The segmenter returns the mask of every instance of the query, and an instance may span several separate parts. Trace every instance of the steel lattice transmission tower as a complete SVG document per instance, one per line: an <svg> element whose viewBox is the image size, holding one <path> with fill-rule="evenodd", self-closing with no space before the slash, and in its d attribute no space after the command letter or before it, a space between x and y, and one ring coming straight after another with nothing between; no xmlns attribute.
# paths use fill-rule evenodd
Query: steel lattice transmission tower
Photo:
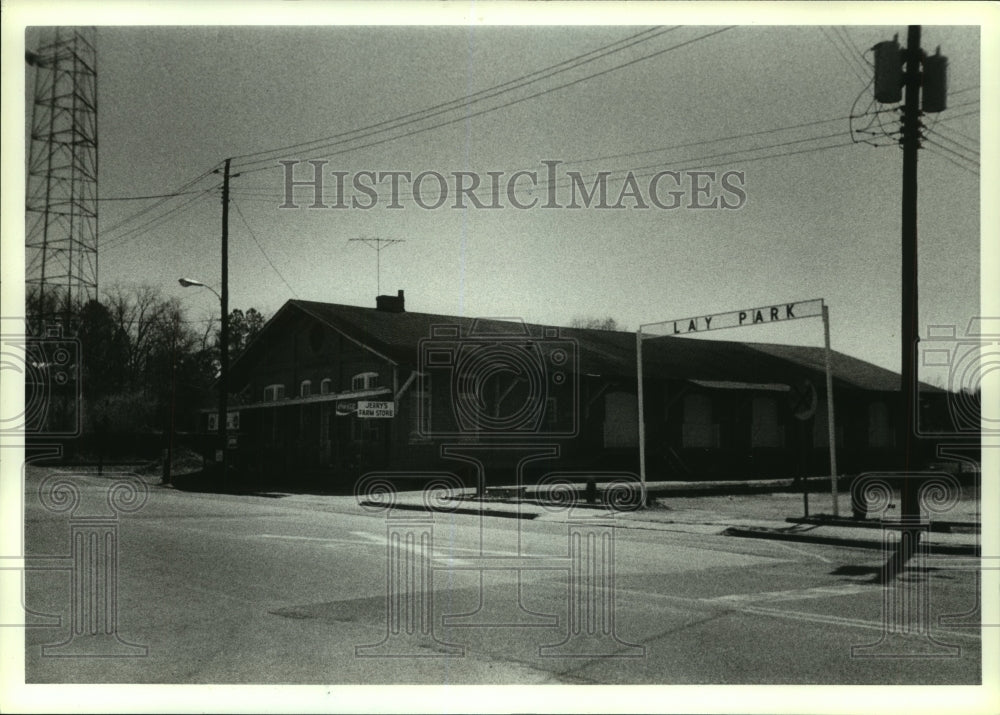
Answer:
<svg viewBox="0 0 1000 715"><path fill-rule="evenodd" d="M35 48L26 51L26 60L34 75L27 171L26 206L26 288L37 319L47 322L98 295L98 149L96 28L54 27L44 29L34 36Z"/></svg>

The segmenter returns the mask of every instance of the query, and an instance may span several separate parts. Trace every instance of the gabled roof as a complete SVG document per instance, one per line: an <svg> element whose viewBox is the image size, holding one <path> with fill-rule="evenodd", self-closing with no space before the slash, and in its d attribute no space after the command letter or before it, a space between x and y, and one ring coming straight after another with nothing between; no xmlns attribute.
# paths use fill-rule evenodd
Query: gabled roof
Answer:
<svg viewBox="0 0 1000 715"><path fill-rule="evenodd" d="M394 363L414 367L419 363L419 341L431 338L434 326L457 326L462 336L468 336L475 326L478 334L524 335L524 329L534 339L564 340L575 349L579 373L613 378L634 379L636 375L636 335L630 332L520 324L516 319L478 319L425 313L381 311L377 309L301 300L289 300L269 321L232 367L234 374L250 369L256 352L269 340L284 321L295 314L308 316ZM643 361L648 374L671 379L757 383L781 383L790 380L789 363L797 367L795 375L810 371L818 381L824 379L825 357L823 348L672 337L643 340ZM850 356L831 350L831 366L834 379L843 387L875 391L899 391L899 374ZM546 331L555 337L545 338Z"/></svg>

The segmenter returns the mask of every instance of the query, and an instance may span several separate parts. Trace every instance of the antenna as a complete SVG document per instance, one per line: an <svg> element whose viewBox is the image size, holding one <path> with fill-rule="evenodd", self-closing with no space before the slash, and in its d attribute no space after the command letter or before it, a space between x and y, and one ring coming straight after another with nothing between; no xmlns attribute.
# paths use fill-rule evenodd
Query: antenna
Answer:
<svg viewBox="0 0 1000 715"><path fill-rule="evenodd" d="M382 250L390 245L405 242L405 239L390 239L374 237L359 237L350 239L349 242L361 242L375 249L377 258L377 295L381 295L380 282L380 255Z"/></svg>

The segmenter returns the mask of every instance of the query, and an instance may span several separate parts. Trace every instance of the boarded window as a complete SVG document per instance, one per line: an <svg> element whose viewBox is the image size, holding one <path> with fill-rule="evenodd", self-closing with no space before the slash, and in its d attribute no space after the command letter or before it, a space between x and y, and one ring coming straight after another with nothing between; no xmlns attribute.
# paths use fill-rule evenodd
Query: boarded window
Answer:
<svg viewBox="0 0 1000 715"><path fill-rule="evenodd" d="M281 384L272 384L264 388L264 401L268 402L276 401L285 398L285 387Z"/></svg>
<svg viewBox="0 0 1000 715"><path fill-rule="evenodd" d="M829 444L828 421L827 417L828 413L825 397L818 400L817 408L813 422L813 446L827 448ZM837 415L835 415L836 425L835 445L838 447L844 447L844 434L843 425L839 420Z"/></svg>
<svg viewBox="0 0 1000 715"><path fill-rule="evenodd" d="M719 430L712 420L712 404L711 399L708 395L700 394L688 394L684 400L684 416L682 442L684 448L717 448L719 444Z"/></svg>
<svg viewBox="0 0 1000 715"><path fill-rule="evenodd" d="M873 448L888 448L894 445L893 433L891 427L888 406L880 401L869 404L868 409L868 445Z"/></svg>
<svg viewBox="0 0 1000 715"><path fill-rule="evenodd" d="M354 376L352 379L352 390L357 391L378 387L379 383L379 377L377 373L373 372L365 372Z"/></svg>
<svg viewBox="0 0 1000 715"><path fill-rule="evenodd" d="M623 392L612 392L605 395L604 444L605 448L617 448L638 447L638 426L637 399L635 395Z"/></svg>
<svg viewBox="0 0 1000 715"><path fill-rule="evenodd" d="M778 404L775 398L767 396L755 396L752 403L752 436L751 443L752 447L775 448L785 447L785 437L784 426L779 423L778 414Z"/></svg>

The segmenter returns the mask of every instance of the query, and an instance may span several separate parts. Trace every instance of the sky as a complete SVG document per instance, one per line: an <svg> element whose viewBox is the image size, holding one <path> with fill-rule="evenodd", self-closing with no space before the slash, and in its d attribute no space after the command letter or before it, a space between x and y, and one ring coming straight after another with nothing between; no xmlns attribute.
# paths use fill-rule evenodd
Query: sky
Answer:
<svg viewBox="0 0 1000 715"><path fill-rule="evenodd" d="M830 306L832 348L898 371L899 367L901 151L897 143L898 113L872 102L869 47L898 33L904 45L910 14L879 15L879 24L841 26L837 15L778 15L781 25L751 25L746 11L726 27L718 15L676 19L670 11L636 13L624 8L591 26L535 25L371 26L387 18L361 14L362 26L183 26L183 12L167 26L98 26L100 285L143 281L181 298L192 320L202 324L218 311L215 295L176 284L183 275L219 288L222 209L218 168L228 156L234 158L230 211L230 307L273 313L290 297L374 307L375 294L405 290L407 311L520 319L565 326L575 319L611 317L630 331L648 323L816 298ZM950 323L962 334L971 317L981 315L980 117L983 104L979 29L964 21L960 11L923 26L922 46L931 53L938 45L949 60L949 109L924 118L927 139L919 157L919 328ZM367 193L350 188L361 172L435 172L446 178L449 197L441 209L422 208L402 178L397 208L391 208L390 180L381 181L373 208L311 209L312 189L295 189L296 208L284 208L286 160L298 181L311 177L310 160L324 160L324 203L337 203L335 172L346 172L346 201L373 202ZM709 333L719 339L823 345L822 322L814 319ZM624 198L619 208L569 207L573 170L590 186L596 173L609 172L607 205L615 205L627 171L633 171L641 198ZM489 173L500 176L500 208L456 207L454 172L474 172L486 188L476 194L490 206ZM506 183L517 170L535 170L540 177L534 194L522 175L514 198L537 206L519 210L506 197ZM658 183L661 204L670 205L669 190L681 190L680 207L660 209L649 200L651 175L664 171L683 172ZM559 208L546 208L546 161L556 163ZM435 203L437 182L433 173L420 186L424 205ZM379 252L357 238L389 239ZM169 199L125 200L182 191ZM734 208L692 208L716 200ZM232 22L230 13L220 12L209 22ZM688 170L716 172L692 179ZM696 196L692 182L708 188Z"/></svg>

